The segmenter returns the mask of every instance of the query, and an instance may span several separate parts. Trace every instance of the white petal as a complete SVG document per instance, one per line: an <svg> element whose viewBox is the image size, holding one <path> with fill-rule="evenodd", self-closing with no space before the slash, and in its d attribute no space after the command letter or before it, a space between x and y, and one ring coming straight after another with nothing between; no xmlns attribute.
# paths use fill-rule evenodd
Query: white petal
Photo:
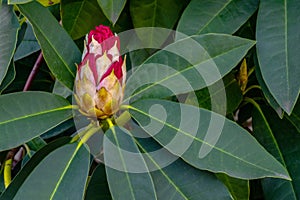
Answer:
<svg viewBox="0 0 300 200"><path fill-rule="evenodd" d="M117 46L117 40L116 40L113 47L110 49L109 49L107 53L110 55L112 55L112 62L119 61L119 57L120 55L119 50Z"/></svg>
<svg viewBox="0 0 300 200"><path fill-rule="evenodd" d="M106 52L104 52L104 55L100 57L96 60L96 68L98 76L97 85L99 84L101 79L104 74L109 68L112 62L111 61L106 54Z"/></svg>
<svg viewBox="0 0 300 200"><path fill-rule="evenodd" d="M122 66L122 86L126 85L125 84L127 71L126 70L126 55L125 55Z"/></svg>
<svg viewBox="0 0 300 200"><path fill-rule="evenodd" d="M97 42L97 39L96 41L92 35L92 40L89 45L89 52L92 53L96 54L97 56L97 54L102 55L102 48L101 44Z"/></svg>

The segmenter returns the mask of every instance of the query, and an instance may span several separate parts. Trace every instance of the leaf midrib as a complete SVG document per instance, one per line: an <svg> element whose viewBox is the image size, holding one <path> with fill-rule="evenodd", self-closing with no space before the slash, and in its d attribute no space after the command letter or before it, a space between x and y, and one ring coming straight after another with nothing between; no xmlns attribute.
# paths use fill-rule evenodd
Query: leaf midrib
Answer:
<svg viewBox="0 0 300 200"><path fill-rule="evenodd" d="M209 146L213 149L217 150L222 153L234 158L249 165L256 167L264 171L270 172L274 174L278 174L277 172L266 169L258 165L256 165L245 160L235 156L228 152L224 151L224 150L202 140L196 137L195 137L188 133L181 130L166 122L164 122L157 118L144 112L144 111L138 109L138 108L130 106L129 108L134 110L157 121L158 122L167 126L172 129L176 130L176 131L181 133L188 137L192 138L192 139L204 144L208 145ZM155 141L159 142L161 145L161 142L157 140ZM287 178L289 177L284 177ZM283 178L283 175L282 176Z"/></svg>
<svg viewBox="0 0 300 200"><path fill-rule="evenodd" d="M48 35L43 31L41 30L43 29L40 29L36 22L36 20L31 20L30 21L35 28L41 33L43 37L49 45L53 50L57 56L64 65L65 67L70 73L73 78L75 78L75 74L72 71L68 66L68 65L65 61L61 56L59 52L58 52L56 48L55 49L53 45L48 39L48 37L44 37ZM18 7L21 11L22 13L26 13L26 16L31 16L30 18L32 19L32 14L28 14L28 11L25 11L28 9L23 9L25 8L21 5L18 5Z"/></svg>
<svg viewBox="0 0 300 200"><path fill-rule="evenodd" d="M72 106L71 105L67 105L67 106L57 108L49 110L46 110L30 114L28 114L21 116L11 119L5 121L1 121L0 124L0 126L3 125L14 122L21 120L26 120L24 119L35 117L41 115L45 115L53 112L65 110L72 109Z"/></svg>
<svg viewBox="0 0 300 200"><path fill-rule="evenodd" d="M215 56L195 64L187 67L183 69L180 71L178 71L169 76L148 86L140 90L134 94L126 98L123 102L127 102L129 99L134 97L161 83L177 75L192 69L196 66L200 65L208 61L209 60L214 60L223 55L227 54L240 48L241 47L246 45L245 43L230 49L230 51L224 52ZM144 64L154 56L157 54L153 54L155 55L149 57L141 66L138 70L141 69L142 65ZM215 82L218 81L217 79Z"/></svg>

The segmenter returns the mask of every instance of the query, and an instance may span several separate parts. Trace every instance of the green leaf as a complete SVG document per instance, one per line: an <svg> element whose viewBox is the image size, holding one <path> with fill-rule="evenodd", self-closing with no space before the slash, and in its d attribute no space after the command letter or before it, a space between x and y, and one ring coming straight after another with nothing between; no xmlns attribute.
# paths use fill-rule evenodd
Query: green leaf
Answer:
<svg viewBox="0 0 300 200"><path fill-rule="evenodd" d="M130 128L130 132L134 135L138 137L135 141L143 152L143 156L148 166L151 171L151 175L153 179L157 194L157 199L169 199L171 195L173 199L204 199L208 200L223 199L230 199L231 195L223 184L211 173L199 170L186 163L179 158L171 154L165 149L158 144L146 133L139 127L137 125L131 124Z"/></svg>
<svg viewBox="0 0 300 200"><path fill-rule="evenodd" d="M227 75L221 80L220 80L207 88L204 88L200 90L195 92L196 96L197 96L197 100L195 101L194 97L195 96L190 94L187 98L185 103L192 105L201 107L215 112L220 114L224 114L233 113L237 108L242 101L243 96L240 88L235 78L233 73L231 73ZM224 101L224 92L220 86L224 86L225 88L226 97L226 101ZM199 102L196 105L195 102Z"/></svg>
<svg viewBox="0 0 300 200"><path fill-rule="evenodd" d="M90 155L87 149L83 146L79 147L77 143L73 143L61 147L55 150L42 160L30 174L21 186L15 195L13 199L60 199L83 199L84 191L89 169Z"/></svg>
<svg viewBox="0 0 300 200"><path fill-rule="evenodd" d="M19 27L19 24L16 16L13 10L13 6L9 6L5 4L0 5L0 47L1 51L0 62L0 86L2 82L6 75L16 47L17 39L17 35Z"/></svg>
<svg viewBox="0 0 300 200"><path fill-rule="evenodd" d="M14 62L11 62L6 75L3 80L0 86L0 94L12 83L15 78L16 74L16 72Z"/></svg>
<svg viewBox="0 0 300 200"><path fill-rule="evenodd" d="M180 19L176 30L187 35L195 35L207 33L223 33L232 34L240 28L250 17L256 10L258 6L258 0L220 0L216 1L206 0L192 0L187 7L183 13ZM180 38L180 34L176 34L177 39Z"/></svg>
<svg viewBox="0 0 300 200"><path fill-rule="evenodd" d="M300 181L298 177L300 176L300 167L294 163L299 162L300 150L299 146L300 144L300 133L296 126L288 121L285 116L281 121L271 108L266 109L265 107L261 108L256 104L255 108L253 111L253 134L257 139L269 152L273 154L275 158L283 164L287 169L291 177L292 181L283 180L279 179L263 179L262 184L264 192L266 199L282 200L283 199L298 199L300 195Z"/></svg>
<svg viewBox="0 0 300 200"><path fill-rule="evenodd" d="M99 5L101 8L106 17L111 21L113 25L116 23L126 3L126 0L97 0Z"/></svg>
<svg viewBox="0 0 300 200"><path fill-rule="evenodd" d="M22 4L27 3L32 1L34 0L8 0L8 4Z"/></svg>
<svg viewBox="0 0 300 200"><path fill-rule="evenodd" d="M37 41L33 31L32 26L28 23L24 37L22 41L19 46L18 46L16 51L14 55L14 61L21 59L39 50L40 50L40 45L39 47L38 41Z"/></svg>
<svg viewBox="0 0 300 200"><path fill-rule="evenodd" d="M100 24L104 24L109 25L108 21L102 12L96 0L61 0L61 14L62 22L63 26L73 39L78 39L86 34L92 29L93 29Z"/></svg>
<svg viewBox="0 0 300 200"><path fill-rule="evenodd" d="M286 179L290 179L286 169L273 157L246 131L235 123L220 115L207 110L188 105L162 100L141 100L134 103L129 107L132 115L142 128L170 152L181 157L187 162L197 168L207 170L214 172L222 172L234 177L244 179L252 179L266 177L273 177Z"/></svg>
<svg viewBox="0 0 300 200"><path fill-rule="evenodd" d="M249 180L243 180L234 178L229 176L225 174L216 174L217 177L226 185L230 192L233 197L234 200L248 200L250 195Z"/></svg>
<svg viewBox="0 0 300 200"><path fill-rule="evenodd" d="M35 152L42 148L43 147L47 144L42 138L38 136L39 137L37 137L33 139L28 142L27 143L28 147Z"/></svg>
<svg viewBox="0 0 300 200"><path fill-rule="evenodd" d="M68 102L68 101L60 97L50 93L40 92L22 92L18 93L14 93L0 96L0 105L2 105L0 109L0 151L12 148L23 144L72 117L72 108Z"/></svg>
<svg viewBox="0 0 300 200"><path fill-rule="evenodd" d="M156 0L149 0L145 1L135 0L130 0L130 13L132 17L132 21L135 28L146 27L161 27L165 28L172 29L180 16L180 12L185 6L187 2L179 0L162 0L164 1ZM151 44L153 43L153 40L161 39L163 42L167 36L163 36L160 32L155 29L149 29L149 32L146 37L138 32L137 33L141 40L142 41ZM161 37L165 37L162 40Z"/></svg>
<svg viewBox="0 0 300 200"><path fill-rule="evenodd" d="M225 75L231 71L239 62L244 57L247 52L255 43L254 41L233 36L221 34L207 34L183 39L171 44L162 50L156 53L148 59L129 77L126 85L125 96L125 101L128 101L130 97L132 101L142 97L157 97L161 98L165 97L189 92L201 89L210 85L221 79Z"/></svg>
<svg viewBox="0 0 300 200"><path fill-rule="evenodd" d="M255 73L256 77L259 84L266 99L269 104L276 112L280 118L282 118L284 114L283 110L282 109L278 103L276 101L270 92L264 80L263 79L259 65L256 55L254 60L257 67L256 66Z"/></svg>
<svg viewBox="0 0 300 200"><path fill-rule="evenodd" d="M94 200L98 199L105 200L111 200L112 198L110 193L105 170L105 165L101 164L99 164L96 168L91 176L88 186L86 191L85 200Z"/></svg>
<svg viewBox="0 0 300 200"><path fill-rule="evenodd" d="M257 41L257 54L262 76L268 88L275 99L282 109L290 115L299 95L300 85L300 74L299 65L300 59L298 55L300 48L297 44L300 43L300 39L296 33L299 33L300 21L298 17L298 12L300 8L300 2L297 0L282 1L272 0L262 0L260 3L257 19L256 35Z"/></svg>
<svg viewBox="0 0 300 200"><path fill-rule="evenodd" d="M290 116L285 116L296 129L297 127L297 129L300 134L300 100L298 100L295 106L293 111Z"/></svg>
<svg viewBox="0 0 300 200"><path fill-rule="evenodd" d="M125 196L127 200L128 199L156 199L156 194L154 190L153 182L148 169L144 160L138 148L131 137L128 135L127 131L118 127L113 127L105 133L103 149L104 153L104 161L106 165L106 172L110 190L113 199L124 199Z"/></svg>
<svg viewBox="0 0 300 200"><path fill-rule="evenodd" d="M37 38L43 51L43 55L48 66L55 77L62 83L72 90L74 81L76 74L76 68L75 63L80 63L81 57L81 53L76 45L69 36L59 24L49 10L36 2L29 2L31 3L17 5L22 14L26 16L32 25Z"/></svg>
<svg viewBox="0 0 300 200"><path fill-rule="evenodd" d="M17 192L19 188L30 174L41 161L42 160L52 151L57 148L70 142L70 138L68 137L62 137L50 143L40 150L33 155L32 157L26 164L19 173L15 176L13 180L7 189L0 196L0 200L14 199L14 197Z"/></svg>

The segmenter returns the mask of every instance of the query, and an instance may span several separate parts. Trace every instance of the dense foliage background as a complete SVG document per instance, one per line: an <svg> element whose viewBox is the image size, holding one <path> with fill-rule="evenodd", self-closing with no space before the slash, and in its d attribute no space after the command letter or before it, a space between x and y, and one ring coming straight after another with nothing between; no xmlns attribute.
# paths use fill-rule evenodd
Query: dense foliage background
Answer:
<svg viewBox="0 0 300 200"><path fill-rule="evenodd" d="M0 8L0 191L0 199L154 199L290 199L300 199L300 105L298 100L300 84L299 56L300 30L300 2L296 0L156 0L54 0L2 0ZM100 157L94 158L94 154L77 139L86 125L81 125L79 130L76 119L79 115L72 103L72 93L77 64L81 61L85 35L100 24L108 25L118 34L128 30L144 27L158 27L144 32L135 31L132 37L144 45L144 49L130 50L130 44L120 43L127 57L127 69L134 72L127 84L127 98L132 97L129 108L123 116L135 119L130 122L116 117L117 126L103 129L105 135L103 151ZM119 148L138 154L134 161L146 169L156 166L158 170L139 173L130 172L130 162L123 152L111 149L105 141L109 141ZM216 141L206 140L205 135L212 117L224 122ZM169 66L186 79L191 87L182 89L176 74L156 73L163 70L163 65ZM183 153L177 145L167 145L176 136L180 136L179 141L192 140L191 144ZM190 46L189 38L204 48L209 58L200 54ZM167 117L150 112L151 105L159 105L164 108ZM210 58L215 63L219 73L214 76L206 65ZM103 156L106 161L114 160L122 166L120 170L103 164ZM135 87L137 80L145 79L145 85L135 93L129 90ZM147 125L151 120L158 126L165 127L155 134ZM171 157L177 158L171 164L160 168L158 162ZM197 71L212 75L212 80L206 83ZM202 157L198 154L205 145L209 146L209 152ZM166 36L159 32L160 28L175 30ZM166 150L157 157L152 156L151 152L158 149ZM175 85L179 88L177 92L170 93L166 88ZM201 113L199 122L193 117ZM198 130L190 130L196 122ZM184 58L171 52L181 52ZM147 138L137 136L144 133ZM158 87L164 82L164 87Z"/></svg>

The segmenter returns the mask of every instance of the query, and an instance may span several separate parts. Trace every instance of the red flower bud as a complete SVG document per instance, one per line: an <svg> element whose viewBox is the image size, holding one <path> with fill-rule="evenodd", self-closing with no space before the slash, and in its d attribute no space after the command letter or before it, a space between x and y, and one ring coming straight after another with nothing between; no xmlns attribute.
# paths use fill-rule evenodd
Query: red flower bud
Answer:
<svg viewBox="0 0 300 200"><path fill-rule="evenodd" d="M118 110L123 98L126 76L126 64L120 55L120 41L118 36L114 35L108 27L100 25L90 32L87 37L87 43L83 55L83 61L79 64L75 85L76 93L75 97L82 113L90 117L94 117L104 119L112 115Z"/></svg>

